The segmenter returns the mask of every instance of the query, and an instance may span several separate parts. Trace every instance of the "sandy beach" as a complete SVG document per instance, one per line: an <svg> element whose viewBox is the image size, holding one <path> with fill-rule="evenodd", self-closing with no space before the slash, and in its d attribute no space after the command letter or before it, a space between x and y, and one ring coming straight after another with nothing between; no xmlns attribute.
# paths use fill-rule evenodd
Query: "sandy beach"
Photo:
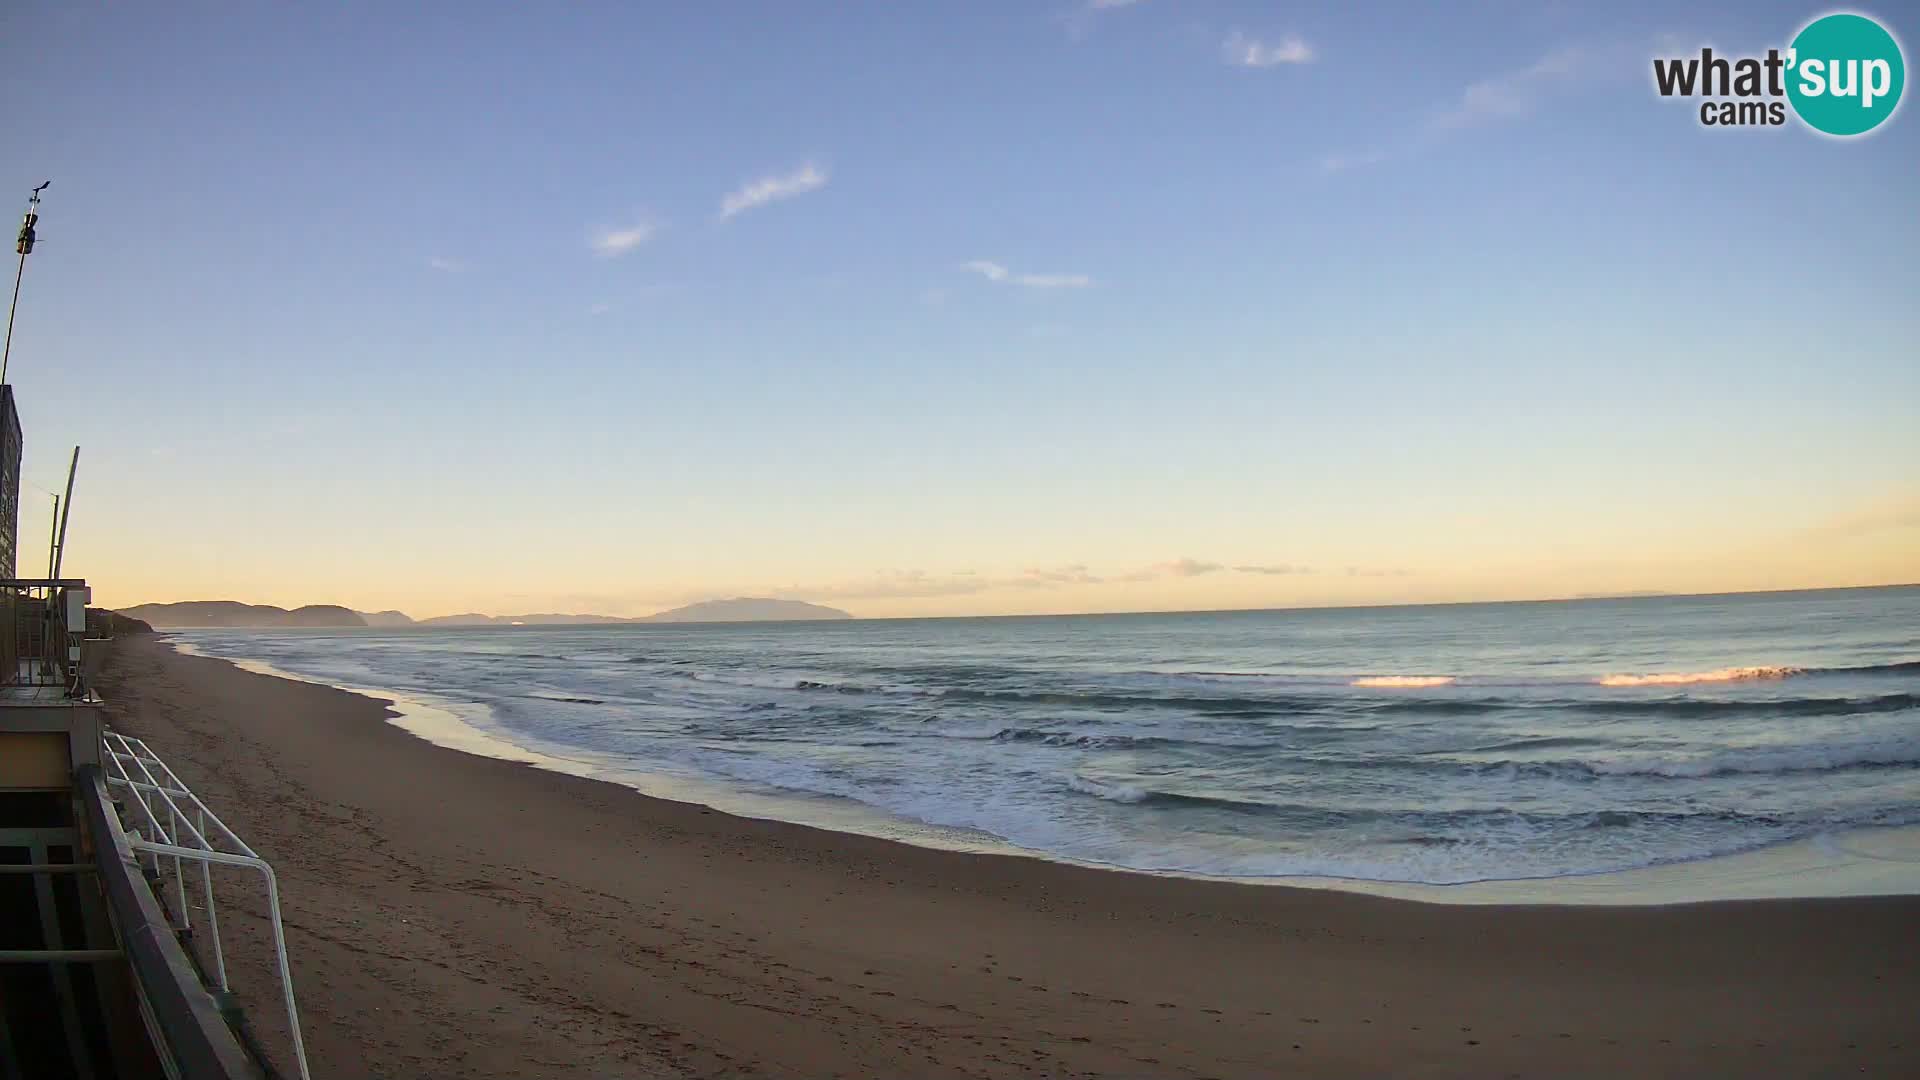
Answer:
<svg viewBox="0 0 1920 1080"><path fill-rule="evenodd" d="M1661 907L1445 906L1327 891L1122 874L1018 857L948 852L724 814L602 783L436 747L388 724L383 703L344 691L242 671L221 660L179 655L159 639L121 640L97 681L121 730L144 737L278 869L312 1070L317 1077L770 1077L1745 1076L1920 1075L1920 897L1731 902ZM267 1044L289 1065L258 893L238 874L223 887L222 916L241 999Z"/></svg>

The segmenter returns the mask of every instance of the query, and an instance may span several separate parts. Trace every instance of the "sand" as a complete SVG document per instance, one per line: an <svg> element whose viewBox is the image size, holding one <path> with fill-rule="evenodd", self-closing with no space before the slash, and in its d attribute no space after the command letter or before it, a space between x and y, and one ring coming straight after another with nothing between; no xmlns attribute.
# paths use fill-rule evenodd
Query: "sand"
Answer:
<svg viewBox="0 0 1920 1080"><path fill-rule="evenodd" d="M344 691L242 671L221 660L178 655L158 639L119 642L97 681L121 730L144 737L278 869L309 1055L316 1077L794 1077L1747 1076L1920 1075L1920 897L1767 900L1653 907L1451 906L1319 890L1117 873L1019 857L942 851L730 815L604 783L434 746L387 723L384 703ZM223 883L221 917L241 1002L285 1071L291 1072L258 891L237 871Z"/></svg>

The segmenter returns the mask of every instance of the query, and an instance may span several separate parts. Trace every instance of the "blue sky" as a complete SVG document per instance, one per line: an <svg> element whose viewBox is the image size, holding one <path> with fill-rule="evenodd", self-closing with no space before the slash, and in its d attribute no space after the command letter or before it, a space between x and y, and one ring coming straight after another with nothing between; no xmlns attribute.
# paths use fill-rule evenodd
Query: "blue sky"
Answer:
<svg viewBox="0 0 1920 1080"><path fill-rule="evenodd" d="M1290 5L1142 0L1103 7L1076 3L589 5L561 13L509 5L149 10L11 4L0 17L2 196L53 177L22 300L12 371L28 439L23 550L32 551L71 444L84 445L70 562L115 603L207 597L439 611L571 608L637 613L704 595L772 591L879 614L1331 603L1879 582L1920 578L1920 287L1912 193L1920 146L1910 108L1869 138L1836 142L1798 128L1713 132L1650 88L1655 51L1765 50L1823 10L1799 5Z"/></svg>

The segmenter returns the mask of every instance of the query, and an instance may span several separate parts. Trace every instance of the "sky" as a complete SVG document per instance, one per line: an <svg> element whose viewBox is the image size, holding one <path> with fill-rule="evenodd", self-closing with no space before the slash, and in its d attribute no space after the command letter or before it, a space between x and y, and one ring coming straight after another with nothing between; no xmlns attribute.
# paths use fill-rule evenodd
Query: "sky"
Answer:
<svg viewBox="0 0 1920 1080"><path fill-rule="evenodd" d="M1761 53L1828 9L1800 4L1288 4L1187 0L981 2L937 4L6 5L0 17L0 201L51 177L24 283L9 372L25 428L20 573L42 573L52 499L74 444L82 447L65 565L109 605L214 598L433 614L565 611L634 615L719 595L782 595L873 616L1240 608L1920 582L1919 120L1909 104L1871 136L1837 141L1800 127L1714 131L1652 89L1651 57L1715 48ZM1920 41L1912 7L1874 13L1905 42Z"/></svg>

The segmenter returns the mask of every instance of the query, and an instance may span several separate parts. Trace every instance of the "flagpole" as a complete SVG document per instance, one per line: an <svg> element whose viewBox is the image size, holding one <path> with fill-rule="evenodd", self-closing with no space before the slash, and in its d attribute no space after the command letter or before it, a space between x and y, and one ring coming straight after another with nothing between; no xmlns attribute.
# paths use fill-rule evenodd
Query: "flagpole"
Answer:
<svg viewBox="0 0 1920 1080"><path fill-rule="evenodd" d="M36 240L37 208L40 202L40 192L49 186L51 181L47 181L32 190L27 210L17 238L16 249L19 255L15 284L10 305L4 350L0 352L0 385L4 385L10 358L11 337L24 270L25 257L32 252Z"/></svg>

